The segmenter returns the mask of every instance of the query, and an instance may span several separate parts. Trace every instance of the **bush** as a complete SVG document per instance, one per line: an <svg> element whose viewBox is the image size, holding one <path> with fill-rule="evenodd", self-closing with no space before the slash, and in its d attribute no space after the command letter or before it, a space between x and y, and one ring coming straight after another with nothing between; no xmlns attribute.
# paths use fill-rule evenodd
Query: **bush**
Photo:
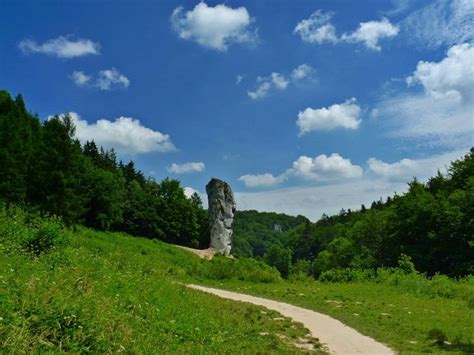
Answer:
<svg viewBox="0 0 474 355"><path fill-rule="evenodd" d="M279 274L276 269L256 260L247 258L237 259L228 258L217 254L212 260L208 261L203 260L202 262L194 264L193 268L188 271L189 276L196 276L212 280L219 280L236 279L241 281L258 282L268 283L280 281L281 279Z"/></svg>
<svg viewBox="0 0 474 355"><path fill-rule="evenodd" d="M399 269L403 271L404 273L409 274L413 273L417 273L415 266L410 256L403 254L401 254L398 260L398 265Z"/></svg>
<svg viewBox="0 0 474 355"><path fill-rule="evenodd" d="M23 247L25 251L32 254L36 256L46 253L50 251L62 241L63 228L59 221L54 219L49 220L44 220L37 228L32 228L22 243Z"/></svg>
<svg viewBox="0 0 474 355"><path fill-rule="evenodd" d="M334 269L322 272L319 277L319 281L326 282L348 282L367 281L373 279L375 276L375 272L370 269L363 270L357 269L344 268L346 269Z"/></svg>

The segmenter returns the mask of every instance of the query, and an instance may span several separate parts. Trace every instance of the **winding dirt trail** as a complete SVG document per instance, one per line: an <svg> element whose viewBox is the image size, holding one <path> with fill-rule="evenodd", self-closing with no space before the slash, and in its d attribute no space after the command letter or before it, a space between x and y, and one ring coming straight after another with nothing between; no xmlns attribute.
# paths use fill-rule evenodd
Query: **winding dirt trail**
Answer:
<svg viewBox="0 0 474 355"><path fill-rule="evenodd" d="M285 303L239 293L190 284L187 287L216 295L223 298L255 304L278 312L285 316L303 324L310 332L313 337L318 338L323 345L333 354L395 354L395 352L384 344L378 342L371 338L361 334L355 330L345 325L341 322L323 314L310 310Z"/></svg>

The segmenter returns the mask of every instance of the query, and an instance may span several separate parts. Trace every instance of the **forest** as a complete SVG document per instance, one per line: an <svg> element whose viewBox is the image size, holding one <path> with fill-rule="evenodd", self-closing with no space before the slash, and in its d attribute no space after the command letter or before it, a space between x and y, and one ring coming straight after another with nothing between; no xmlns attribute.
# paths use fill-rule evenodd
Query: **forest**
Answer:
<svg viewBox="0 0 474 355"><path fill-rule="evenodd" d="M75 137L75 128L71 119L67 114L63 117L56 116L41 122L39 118L28 111L20 94L14 100L8 92L0 90L0 197L7 205L12 204L23 206L39 213L59 216L69 225L81 224L101 230L122 231L133 235L160 239L167 242L196 247L207 247L209 243L207 213L202 207L202 203L197 193L188 200L178 180L166 179L160 182L144 177L143 173L136 169L133 161L126 163L118 161L114 150L106 150L97 146L93 140L82 145Z"/></svg>
<svg viewBox="0 0 474 355"><path fill-rule="evenodd" d="M296 275L309 275L321 279L351 280L362 272L375 273L378 268L388 268L403 265L430 276L440 273L453 277L460 277L474 273L474 148L463 159L452 162L446 174L439 173L425 182L412 180L406 193L375 201L370 207L361 206L357 211L343 210L336 216L324 216L314 224L303 216L293 217L280 214L251 211L238 211L234 223L234 252L236 256L257 258L273 266L285 277ZM28 110L21 95L13 99L8 92L0 90L0 198L6 207L19 206L34 214L59 216L69 226L82 225L104 231L116 231L196 248L207 248L209 244L207 213L198 194L187 199L178 180L167 178L159 182L147 177L130 162L119 161L114 150L106 150L91 140L82 145L75 137L75 127L69 115L51 117L43 122Z"/></svg>
<svg viewBox="0 0 474 355"><path fill-rule="evenodd" d="M452 162L446 175L439 173L424 183L415 179L408 183L408 189L406 193L374 201L368 209L363 205L356 211L342 209L338 215L324 216L314 224L300 216L296 217L252 211L240 212L236 221L236 254L259 258L276 267L284 277L303 273L321 279L333 279L337 281L347 281L360 276L359 270L371 271L375 277L377 268L399 267L402 262L408 267L430 276L438 273L454 277L461 277L474 273L474 148L463 159ZM274 231L274 225L284 226L281 231Z"/></svg>

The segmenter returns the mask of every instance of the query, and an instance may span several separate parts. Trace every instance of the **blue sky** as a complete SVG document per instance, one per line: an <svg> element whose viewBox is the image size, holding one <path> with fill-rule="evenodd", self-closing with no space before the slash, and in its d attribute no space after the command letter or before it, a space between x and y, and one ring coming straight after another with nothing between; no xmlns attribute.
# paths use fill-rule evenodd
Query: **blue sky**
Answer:
<svg viewBox="0 0 474 355"><path fill-rule="evenodd" d="M406 182L414 176L424 179L466 153L474 141L474 0L312 1L68 1L0 1L0 87L14 94L22 93L30 109L44 119L51 115L70 112L76 121L78 138L95 140L106 147L114 146L123 160L133 159L145 174L159 179L167 176L180 179L184 186L203 193L208 179L218 177L227 180L236 192L238 207L306 215L314 220L324 213L336 213L342 208L353 208L406 189Z"/></svg>

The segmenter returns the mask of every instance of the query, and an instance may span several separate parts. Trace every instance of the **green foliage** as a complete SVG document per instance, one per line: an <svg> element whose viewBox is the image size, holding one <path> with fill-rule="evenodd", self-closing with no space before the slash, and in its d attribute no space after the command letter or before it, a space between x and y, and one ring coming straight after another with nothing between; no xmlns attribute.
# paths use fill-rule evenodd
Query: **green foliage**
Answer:
<svg viewBox="0 0 474 355"><path fill-rule="evenodd" d="M304 223L308 220L302 216L295 217L282 214L267 212L259 212L252 210L247 211L237 211L235 215L234 223L233 227L234 231L233 242L233 254L237 256L250 257L263 257L268 251L271 246L275 245L282 246L286 244L287 232L296 227Z"/></svg>
<svg viewBox="0 0 474 355"><path fill-rule="evenodd" d="M22 247L29 253L35 256L38 256L42 254L50 251L56 247L61 244L64 231L63 227L56 219L47 220L41 221L39 225L31 228L30 231L24 239L22 243Z"/></svg>
<svg viewBox="0 0 474 355"><path fill-rule="evenodd" d="M170 242L193 247L208 247L209 237L207 217L200 201L186 198L178 180L166 179L159 183L151 179L145 179L142 173L136 170L133 161L126 164L118 163L115 151L98 148L94 141L86 142L83 147L75 137L75 128L73 120L69 115L51 117L42 123L27 111L21 95L14 101L6 91L0 91L0 199L8 204L12 203L35 208L44 213L60 216L67 225L83 224L101 230L123 231L134 235L161 239ZM31 242L31 248L47 249L48 238L39 236Z"/></svg>
<svg viewBox="0 0 474 355"><path fill-rule="evenodd" d="M473 274L474 268L474 149L462 159L452 163L447 176L439 174L424 184L416 180L409 183L409 191L403 195L374 202L370 209L364 208L359 211L342 210L338 216L324 216L313 225L305 224L291 230L283 240L282 247L292 249L292 263L302 260L312 261L312 272L318 277L324 274L323 279L346 280L357 279L357 275L339 269L364 270L375 270L382 267L389 268L399 267L406 273L414 273L415 269L430 276L440 273L456 277Z"/></svg>
<svg viewBox="0 0 474 355"><path fill-rule="evenodd" d="M287 278L290 272L291 264L291 252L288 248L283 248L277 245L272 245L266 254L265 253L264 259L268 264L275 267L280 273L282 277Z"/></svg>
<svg viewBox="0 0 474 355"><path fill-rule="evenodd" d="M249 258L237 259L230 259L226 257L217 255L211 261L196 264L194 268L188 271L188 275L210 280L231 280L233 279L243 281L267 283L277 282L281 280L279 274L276 270L261 262Z"/></svg>
<svg viewBox="0 0 474 355"><path fill-rule="evenodd" d="M399 257L398 262L398 268L407 274L416 273L415 265L413 263L410 256L408 256L404 254L403 254Z"/></svg>
<svg viewBox="0 0 474 355"><path fill-rule="evenodd" d="M265 264L252 260L240 260L218 257L210 262L170 245L141 238L132 238L121 233L99 232L83 227L70 231L56 218L46 218L14 208L0 208L0 353L104 353L108 352L155 353L209 352L222 353L291 353L297 350L291 339L308 338L308 330L286 319L276 322L277 313L247 304L228 301L183 287L180 282L206 279L222 281L228 279L261 282L280 282L277 272ZM21 249L26 241L35 258ZM15 249L5 247L15 245L19 247Z"/></svg>

